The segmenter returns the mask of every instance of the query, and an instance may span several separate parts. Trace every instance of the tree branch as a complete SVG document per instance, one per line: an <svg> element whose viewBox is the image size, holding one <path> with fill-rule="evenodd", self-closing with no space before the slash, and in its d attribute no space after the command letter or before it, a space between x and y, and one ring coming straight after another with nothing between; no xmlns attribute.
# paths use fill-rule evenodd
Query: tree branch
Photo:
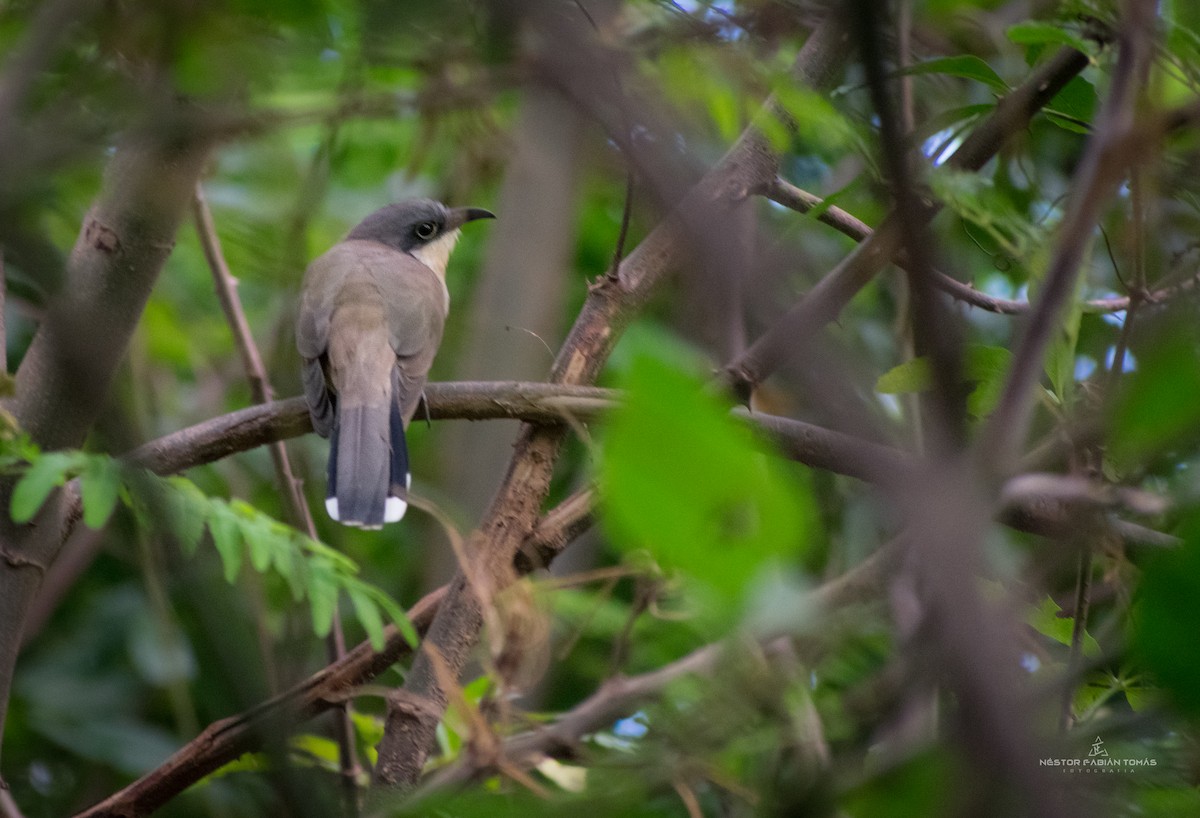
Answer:
<svg viewBox="0 0 1200 818"><path fill-rule="evenodd" d="M21 427L45 450L80 446L107 399L108 388L184 217L194 184L208 158L210 145L194 112L176 106L152 131L128 134L109 164L99 198L86 217L68 264L63 285L55 296L16 374L17 394L10 407ZM62 543L64 523L60 496L47 503L31 525L16 526L6 513L0 523L0 547L8 557L0 567L0 669L0 735L3 728L24 620L45 568L52 563ZM8 508L12 482L0 486L0 508Z"/></svg>
<svg viewBox="0 0 1200 818"><path fill-rule="evenodd" d="M303 398L291 398L228 413L147 443L125 456L131 461L160 474L176 473L259 445L312 431ZM563 410L585 423L613 406L620 394L608 389L518 382L453 382L428 384L425 395L432 419L459 419L518 418L532 424L560 424ZM738 408L733 414L761 430L785 456L809 466L880 485L894 484L910 472L915 461L902 450L801 421ZM1116 497L1111 502L1128 505L1131 494L1096 495L1097 489L1067 491L1064 484L1044 480L1038 484L1047 490L1040 493L1032 483L1015 478L1002 500L998 520L1013 528L1054 538L1068 524L1062 512L1063 503L1079 501L1101 502L1100 497ZM1125 542L1174 546L1174 538L1116 519L1111 523ZM521 574L530 568L525 556L516 558ZM1136 511L1145 510L1143 503L1130 506ZM550 515L564 513L565 503ZM79 503L76 493L71 502Z"/></svg>
<svg viewBox="0 0 1200 818"><path fill-rule="evenodd" d="M359 644L344 656L288 690L239 715L216 721L154 770L98 804L78 814L75 818L137 818L148 815L196 782L241 755L261 747L267 735L277 734L344 703L359 686L369 683L394 664L412 654L412 648L393 624L384 628L384 648L375 652L368 641ZM522 553L536 556L529 569L546 565L591 523L590 491L571 496L543 518L524 541ZM408 617L419 634L424 635L447 594L448 584L426 595L408 610Z"/></svg>
<svg viewBox="0 0 1200 818"><path fill-rule="evenodd" d="M1015 459L1017 449L1024 441L1033 411L1032 396L1040 378L1045 350L1058 328L1058 318L1072 296L1084 251L1091 238L1099 215L1117 189L1126 169L1146 155L1145 147L1134 153L1135 105L1153 49L1154 7L1148 0L1133 0L1127 3L1118 35L1118 56L1109 96L1099 115L1073 180L1056 247L1028 325L1016 347L1013 363L998 405L986 426L979 446L980 460L1001 475Z"/></svg>
<svg viewBox="0 0 1200 818"><path fill-rule="evenodd" d="M818 221L857 241L865 241L874 231L867 224L840 207L825 204L823 199L778 177L764 194L772 201L801 213L807 213L820 207ZM1030 303L991 296L940 271L934 271L933 284L954 299L989 312L1010 315L1023 315L1031 309ZM1084 300L1082 310L1088 313L1112 313L1130 309L1132 296ZM1146 303L1161 303L1180 292L1193 289L1200 280L1200 272L1174 285L1143 294L1140 300ZM898 267L908 270L909 260L906 253L902 251L893 260Z"/></svg>
<svg viewBox="0 0 1200 818"><path fill-rule="evenodd" d="M575 755L583 736L610 726L617 720L630 714L642 703L661 694L668 684L685 675L712 675L721 657L734 646L724 641L703 647L658 669L632 677L617 676L606 681L593 694L549 724L506 739L495 758L478 758L464 752L458 761L432 775L414 796L415 802L435 792L478 778L495 770L498 762L523 768L534 766L545 756ZM850 606L879 600L883 595L896 549L889 543L841 576L825 583L813 591L807 601L821 618ZM783 653L793 657L799 649L801 662L812 665L824 654L825 642L768 635L761 644L768 657Z"/></svg>
<svg viewBox="0 0 1200 818"><path fill-rule="evenodd" d="M753 389L782 363L784 357L834 319L851 299L894 257L902 244L898 215L894 211L841 262L825 276L773 327L726 367L724 378L735 394L745 401ZM1034 114L1088 64L1088 57L1074 49L1064 48L1032 74L1024 83L998 102L991 115L978 125L947 162L949 167L965 170L978 170L991 159L1007 139L1025 128ZM939 209L927 202L918 219L928 221Z"/></svg>

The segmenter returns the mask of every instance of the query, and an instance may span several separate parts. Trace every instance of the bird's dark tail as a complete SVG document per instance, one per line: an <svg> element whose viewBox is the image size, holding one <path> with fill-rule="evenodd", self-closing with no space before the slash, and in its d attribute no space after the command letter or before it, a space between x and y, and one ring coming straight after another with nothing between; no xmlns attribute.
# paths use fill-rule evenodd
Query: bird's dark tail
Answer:
<svg viewBox="0 0 1200 818"><path fill-rule="evenodd" d="M370 529L400 520L407 509L407 495L411 480L403 421L397 401L393 398L385 405L336 406L336 419L331 437L326 507L332 518L347 525ZM392 395L396 395L397 382L394 375Z"/></svg>

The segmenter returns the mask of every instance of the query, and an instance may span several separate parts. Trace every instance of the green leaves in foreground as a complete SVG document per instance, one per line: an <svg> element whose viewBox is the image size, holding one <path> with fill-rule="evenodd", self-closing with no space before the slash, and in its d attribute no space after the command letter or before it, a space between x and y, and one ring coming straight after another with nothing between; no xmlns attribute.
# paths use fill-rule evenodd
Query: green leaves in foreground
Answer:
<svg viewBox="0 0 1200 818"><path fill-rule="evenodd" d="M13 490L10 512L15 523L27 523L33 519L53 491L76 477L79 481L84 523L93 528L103 527L121 499L143 523L175 537L188 554L193 554L207 530L222 563L226 581L235 582L246 560L260 573L273 572L285 581L295 601L309 600L315 634L323 637L330 632L340 593L348 595L356 616L376 650L384 645L384 619L392 620L412 646L417 644L417 634L400 606L382 590L357 578L358 566L342 554L238 500L229 501L208 497L196 485L181 477L161 478L147 471L123 465L113 458L71 450L38 455L31 447L22 451L31 463Z"/></svg>
<svg viewBox="0 0 1200 818"><path fill-rule="evenodd" d="M726 611L741 598L744 588L770 561L798 556L816 515L810 499L780 461L761 454L763 447L749 428L729 414L729 405L707 392L703 381L650 356L635 357L628 376L626 401L611 414L600 471L605 525L618 548L649 550L665 569L680 571L720 597Z"/></svg>
<svg viewBox="0 0 1200 818"><path fill-rule="evenodd" d="M966 347L963 364L963 375L966 380L975 384L967 399L967 409L972 417L979 418L987 416L996 406L1003 388L1005 377L1011 361L1011 353L1006 348L972 344ZM900 394L925 392L933 387L933 375L929 358L919 357L908 360L880 376L876 384L876 391L883 394Z"/></svg>
<svg viewBox="0 0 1200 818"><path fill-rule="evenodd" d="M1200 653L1195 648L1196 633L1200 630L1200 554L1200 510L1192 509L1177 532L1184 542L1179 548L1150 555L1143 567L1143 580L1138 592L1132 624L1134 650L1154 679L1167 690L1178 707L1193 718L1200 717Z"/></svg>

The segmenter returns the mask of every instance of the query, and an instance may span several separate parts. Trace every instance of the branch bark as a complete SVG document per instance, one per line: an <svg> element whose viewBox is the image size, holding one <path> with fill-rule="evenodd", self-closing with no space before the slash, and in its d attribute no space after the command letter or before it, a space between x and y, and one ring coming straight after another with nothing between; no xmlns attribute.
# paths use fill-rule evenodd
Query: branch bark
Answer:
<svg viewBox="0 0 1200 818"><path fill-rule="evenodd" d="M834 205L826 205L823 199L782 179L776 179L765 195L772 201L801 213L806 213L821 207L817 220L856 241L865 241L874 231L867 224L843 209ZM1032 308L1029 302L995 297L974 288L971 284L962 282L943 272L935 271L932 283L946 294L960 302L990 312L1008 315L1024 315ZM1193 289L1200 278L1200 274L1193 273L1178 283L1140 294L1138 301L1151 304L1160 303L1181 292ZM1129 309L1134 296L1120 296L1083 301L1082 310L1088 313L1112 313ZM898 267L908 270L909 260L905 252L899 252L893 260Z"/></svg>
<svg viewBox="0 0 1200 818"><path fill-rule="evenodd" d="M102 408L114 372L125 351L153 285L172 248L176 232L186 213L192 189L208 157L210 144L198 135L206 132L188 111L176 109L152 131L129 134L108 166L100 196L86 218L68 264L65 279L16 374L17 396L10 407L21 426L44 450L80 446ZM3 729L24 619L43 574L54 559L63 541L62 497L49 501L31 525L17 526L3 513L0 525L0 621L6 624L0 631L0 735ZM8 509L11 482L0 489L0 508Z"/></svg>

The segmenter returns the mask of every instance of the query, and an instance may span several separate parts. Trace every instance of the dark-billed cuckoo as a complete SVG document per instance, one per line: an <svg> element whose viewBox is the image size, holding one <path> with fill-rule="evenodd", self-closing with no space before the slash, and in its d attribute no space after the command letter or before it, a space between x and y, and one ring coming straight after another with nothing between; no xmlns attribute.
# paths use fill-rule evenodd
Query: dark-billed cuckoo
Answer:
<svg viewBox="0 0 1200 818"><path fill-rule="evenodd" d="M414 414L434 355L441 341L450 298L445 282L447 261L465 222L495 216L479 208L450 208L430 199L411 199L384 207L366 217L340 242L310 264L304 278L296 332L297 345L303 360L304 391L315 431L330 440L326 507L331 517L347 525L373 529L398 520L405 514L411 478L404 429Z"/></svg>

